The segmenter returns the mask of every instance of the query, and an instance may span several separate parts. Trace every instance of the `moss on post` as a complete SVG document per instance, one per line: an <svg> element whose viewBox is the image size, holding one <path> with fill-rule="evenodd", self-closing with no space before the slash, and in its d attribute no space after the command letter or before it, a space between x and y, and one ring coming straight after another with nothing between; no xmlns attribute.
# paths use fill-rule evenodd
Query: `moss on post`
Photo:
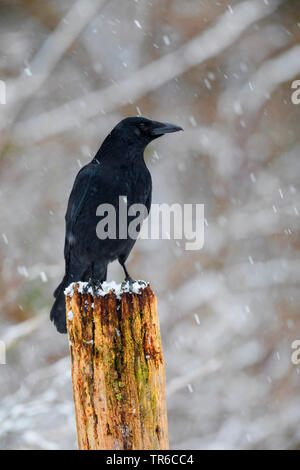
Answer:
<svg viewBox="0 0 300 470"><path fill-rule="evenodd" d="M165 391L165 372L156 302L156 298L149 285L144 285L138 289L136 293L111 291L105 292L101 290L95 295L83 288L82 283L77 283L67 290L66 298L67 323L70 342L73 388L79 449L168 449L168 436Z"/></svg>

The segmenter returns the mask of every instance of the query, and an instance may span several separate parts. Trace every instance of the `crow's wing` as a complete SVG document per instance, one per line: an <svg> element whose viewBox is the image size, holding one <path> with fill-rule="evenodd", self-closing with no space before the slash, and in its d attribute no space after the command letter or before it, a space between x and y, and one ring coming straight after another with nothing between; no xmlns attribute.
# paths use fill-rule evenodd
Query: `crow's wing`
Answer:
<svg viewBox="0 0 300 470"><path fill-rule="evenodd" d="M77 175L69 198L67 210L65 217L66 223L66 232L64 252L65 259L66 265L66 273L69 265L73 236L73 230L77 220L86 200L97 165L94 163L89 163L80 170Z"/></svg>

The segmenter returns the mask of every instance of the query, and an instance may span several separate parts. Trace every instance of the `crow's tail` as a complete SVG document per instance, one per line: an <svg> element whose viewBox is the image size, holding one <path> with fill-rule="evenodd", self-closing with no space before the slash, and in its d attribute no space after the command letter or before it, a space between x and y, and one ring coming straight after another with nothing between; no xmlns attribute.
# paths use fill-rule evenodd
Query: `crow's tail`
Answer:
<svg viewBox="0 0 300 470"><path fill-rule="evenodd" d="M52 307L50 314L50 318L54 323L59 333L67 333L66 322L66 312L65 299L64 290L72 281L71 277L67 273L61 282L54 292L54 296L56 299Z"/></svg>
<svg viewBox="0 0 300 470"><path fill-rule="evenodd" d="M84 281L88 281L92 272L88 269L76 269L76 276L72 271L72 274L66 274L61 282L54 292L55 301L52 307L50 314L50 318L54 323L59 333L67 333L66 318L66 310L64 290L66 289L71 282ZM95 268L94 275L95 278L102 282L106 280L107 270L107 266L100 265Z"/></svg>

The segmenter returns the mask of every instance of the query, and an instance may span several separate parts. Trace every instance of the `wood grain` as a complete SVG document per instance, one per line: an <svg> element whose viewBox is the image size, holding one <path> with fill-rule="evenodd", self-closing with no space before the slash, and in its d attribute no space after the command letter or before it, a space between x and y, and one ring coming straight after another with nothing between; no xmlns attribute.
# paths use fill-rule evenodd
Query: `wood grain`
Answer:
<svg viewBox="0 0 300 470"><path fill-rule="evenodd" d="M66 296L67 325L69 333L73 388L79 449L169 449L165 391L165 373L156 298L149 285L138 293L123 293L119 299L113 291L103 296L93 296L89 293L83 294L78 292L76 285L72 297Z"/></svg>

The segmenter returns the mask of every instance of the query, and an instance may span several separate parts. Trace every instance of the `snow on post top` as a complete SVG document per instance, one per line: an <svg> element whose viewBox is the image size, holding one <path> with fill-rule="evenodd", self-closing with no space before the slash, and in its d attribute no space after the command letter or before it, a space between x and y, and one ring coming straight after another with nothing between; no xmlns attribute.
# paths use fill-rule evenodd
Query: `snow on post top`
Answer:
<svg viewBox="0 0 300 470"><path fill-rule="evenodd" d="M75 286L78 286L78 293L84 294L88 293L95 297L104 296L111 292L115 294L118 299L120 299L123 293L132 292L130 293L140 294L142 290L146 288L149 283L145 281L141 280L137 280L130 284L128 281L123 283L118 284L114 281L105 281L100 284L99 287L93 288L88 282L84 282L80 281L71 283L64 291L64 294L69 297L73 297Z"/></svg>

